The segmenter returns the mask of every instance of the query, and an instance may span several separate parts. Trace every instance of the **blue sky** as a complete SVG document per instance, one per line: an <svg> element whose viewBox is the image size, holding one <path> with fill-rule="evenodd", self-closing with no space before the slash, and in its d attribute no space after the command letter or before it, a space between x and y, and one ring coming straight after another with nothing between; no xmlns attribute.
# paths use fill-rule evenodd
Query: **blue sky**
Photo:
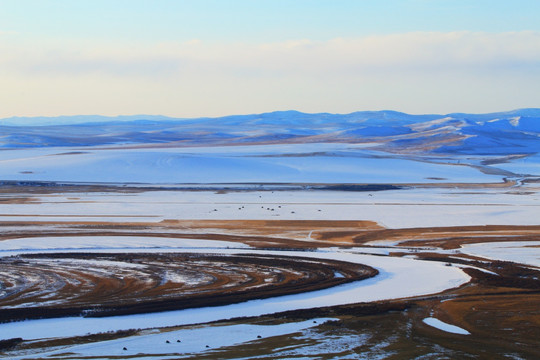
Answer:
<svg viewBox="0 0 540 360"><path fill-rule="evenodd" d="M205 41L228 41L267 42L306 38L314 40L327 40L337 37L351 37L419 31L475 31L498 32L530 30L540 30L540 2L533 0L522 1L472 0L268 0L227 0L156 1L126 0L96 0L90 1L56 0L14 0L0 2L0 23L4 30L16 31L25 36L47 38L77 38L104 41L115 40L133 42L176 41L188 40L195 37Z"/></svg>
<svg viewBox="0 0 540 360"><path fill-rule="evenodd" d="M536 85L540 80L540 1L530 0L501 1L469 0L309 0L240 0L146 1L0 0L0 117L87 114L117 115L142 113L194 117L295 109L308 112L349 112L357 110L391 109L414 113L486 112L539 106Z"/></svg>

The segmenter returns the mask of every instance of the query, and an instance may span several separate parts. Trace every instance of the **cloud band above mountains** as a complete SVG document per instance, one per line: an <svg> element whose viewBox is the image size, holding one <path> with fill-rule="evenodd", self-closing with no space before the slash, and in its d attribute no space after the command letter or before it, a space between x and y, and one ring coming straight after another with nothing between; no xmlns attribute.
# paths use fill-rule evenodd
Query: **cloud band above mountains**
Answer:
<svg viewBox="0 0 540 360"><path fill-rule="evenodd" d="M194 116L254 112L290 108L299 108L306 111L328 111L343 112L366 109L392 108L410 112L493 111L501 109L489 107L499 103L502 109L533 106L531 92L540 79L540 33L529 31L499 33L469 32L418 32L350 38L338 38L327 41L298 40L276 43L257 44L236 42L211 44L196 40L180 43L122 44L47 42L39 44L16 40L18 34L0 35L0 75L7 86L0 93L6 100L1 115L51 115L92 113L115 114L144 112L177 116ZM451 96L460 90L470 98ZM120 92L125 95L115 103L111 101ZM84 105L81 99L94 103L94 108ZM24 94L32 105L16 95Z"/></svg>

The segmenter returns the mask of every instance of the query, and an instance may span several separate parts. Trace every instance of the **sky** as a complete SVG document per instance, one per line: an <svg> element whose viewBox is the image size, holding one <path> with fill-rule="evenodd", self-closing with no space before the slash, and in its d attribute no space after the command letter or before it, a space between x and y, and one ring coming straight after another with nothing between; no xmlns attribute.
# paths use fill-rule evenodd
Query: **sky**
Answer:
<svg viewBox="0 0 540 360"><path fill-rule="evenodd" d="M258 113L280 110L341 113L366 110L396 110L414 114L463 112L482 113L540 106L540 1L532 0L137 0L0 0L0 118L16 116L50 116L96 114L109 116L143 114L189 117Z"/></svg>

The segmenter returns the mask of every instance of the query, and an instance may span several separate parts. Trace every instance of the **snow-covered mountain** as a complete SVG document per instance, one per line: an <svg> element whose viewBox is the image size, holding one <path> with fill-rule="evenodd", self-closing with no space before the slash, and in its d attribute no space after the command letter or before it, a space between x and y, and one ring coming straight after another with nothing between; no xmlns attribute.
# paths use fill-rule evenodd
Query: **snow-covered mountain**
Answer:
<svg viewBox="0 0 540 360"><path fill-rule="evenodd" d="M392 111L362 112L347 114L308 114L292 111L215 118L181 119L143 116L113 118L97 117L66 117L50 119L40 126L41 118L0 120L0 181L34 181L175 184L244 183L405 184L441 182L456 183L495 183L507 178L521 178L540 175L540 109L525 109L504 113L482 114L412 115Z"/></svg>
<svg viewBox="0 0 540 360"><path fill-rule="evenodd" d="M308 114L295 111L284 111L260 114L229 116L217 118L179 119L158 116L132 116L114 117L92 116L71 116L52 118L11 118L0 120L0 148L17 148L60 147L138 144L159 144L171 146L211 146L251 144L302 143L333 142L358 143L376 142L393 152L424 153L490 154L531 154L540 152L540 109L522 109L508 112L483 114L412 115L393 111L359 112L348 114Z"/></svg>

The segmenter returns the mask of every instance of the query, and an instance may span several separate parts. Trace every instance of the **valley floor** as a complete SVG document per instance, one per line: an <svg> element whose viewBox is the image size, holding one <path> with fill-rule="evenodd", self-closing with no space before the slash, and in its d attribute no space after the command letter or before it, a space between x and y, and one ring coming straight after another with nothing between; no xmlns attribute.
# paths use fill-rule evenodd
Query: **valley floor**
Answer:
<svg viewBox="0 0 540 360"><path fill-rule="evenodd" d="M63 187L26 185L3 186L0 196L0 329L0 357L14 359L104 359L117 358L172 359L239 359L308 358L312 359L401 358L539 358L540 309L540 188L533 183L501 186L409 186L383 191L357 191L265 188L251 189L165 189L87 185Z"/></svg>

